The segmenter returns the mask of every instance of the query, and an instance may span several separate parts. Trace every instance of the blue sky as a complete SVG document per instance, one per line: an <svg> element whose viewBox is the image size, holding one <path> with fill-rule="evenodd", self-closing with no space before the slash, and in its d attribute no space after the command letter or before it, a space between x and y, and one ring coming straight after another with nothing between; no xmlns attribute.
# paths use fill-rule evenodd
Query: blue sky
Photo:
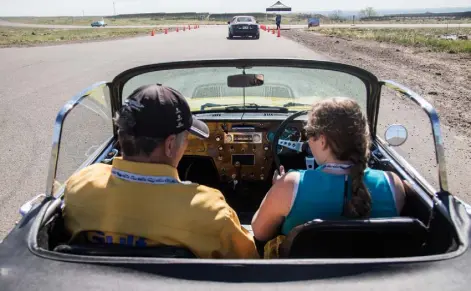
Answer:
<svg viewBox="0 0 471 291"><path fill-rule="evenodd" d="M115 0L117 14L153 12L229 12L264 12L265 8L275 3L277 0L239 0L233 1L227 0ZM0 0L0 15L5 16L46 16L69 15L82 15L82 10L87 15L113 15L113 0ZM464 7L471 6L471 0L397 0L393 1L377 0L334 0L326 1L304 0L286 0L282 3L292 7L294 11L320 11L343 10L358 10L368 6L378 9L404 9L427 8Z"/></svg>

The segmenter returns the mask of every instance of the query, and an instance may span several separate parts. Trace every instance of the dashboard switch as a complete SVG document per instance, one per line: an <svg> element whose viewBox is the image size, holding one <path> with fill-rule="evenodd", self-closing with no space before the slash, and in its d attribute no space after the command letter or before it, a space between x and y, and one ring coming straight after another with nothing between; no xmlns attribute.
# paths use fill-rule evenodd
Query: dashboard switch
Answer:
<svg viewBox="0 0 471 291"><path fill-rule="evenodd" d="M220 151L224 150L223 149L223 146L219 146L218 149Z"/></svg>
<svg viewBox="0 0 471 291"><path fill-rule="evenodd" d="M267 151L269 150L269 146L268 145L264 145L264 150Z"/></svg>
<svg viewBox="0 0 471 291"><path fill-rule="evenodd" d="M223 160L223 156L219 155L218 158L219 161L222 161Z"/></svg>

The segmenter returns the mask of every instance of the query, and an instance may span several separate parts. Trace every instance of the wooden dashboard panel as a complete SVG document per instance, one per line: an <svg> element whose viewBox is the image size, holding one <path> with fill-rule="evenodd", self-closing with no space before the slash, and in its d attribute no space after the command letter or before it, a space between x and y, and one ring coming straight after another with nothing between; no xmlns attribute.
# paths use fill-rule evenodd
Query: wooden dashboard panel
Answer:
<svg viewBox="0 0 471 291"><path fill-rule="evenodd" d="M210 130L210 138L202 140L191 135L185 155L207 156L211 157L219 173L220 178L224 181L236 179L239 180L261 180L272 179L269 176L273 161L273 152L268 137L268 133L274 133L282 121L259 122L235 121L228 122L220 121L207 121L206 123ZM238 143L230 143L224 138L227 134L243 132L244 136L256 133L261 133L261 140L258 142L249 141ZM301 131L302 125L296 123L296 127Z"/></svg>

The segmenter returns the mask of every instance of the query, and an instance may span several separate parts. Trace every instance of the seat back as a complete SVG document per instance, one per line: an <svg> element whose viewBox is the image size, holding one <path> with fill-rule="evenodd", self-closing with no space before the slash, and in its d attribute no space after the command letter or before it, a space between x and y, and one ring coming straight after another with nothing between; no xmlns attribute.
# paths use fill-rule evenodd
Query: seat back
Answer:
<svg viewBox="0 0 471 291"><path fill-rule="evenodd" d="M333 221L316 219L296 227L289 233L284 241L280 246L280 257L287 258L375 258L416 256L422 254L428 231L424 224L417 219L406 217L395 217L393 218L379 218L363 220L339 220Z"/></svg>

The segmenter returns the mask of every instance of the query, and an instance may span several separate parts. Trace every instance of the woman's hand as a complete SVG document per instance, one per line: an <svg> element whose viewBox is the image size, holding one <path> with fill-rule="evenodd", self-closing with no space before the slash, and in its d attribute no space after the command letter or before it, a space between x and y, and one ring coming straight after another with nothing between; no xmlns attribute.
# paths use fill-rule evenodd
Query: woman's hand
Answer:
<svg viewBox="0 0 471 291"><path fill-rule="evenodd" d="M272 184L274 184L286 174L285 171L284 166L282 165L280 165L280 172L279 174L278 169L275 170L272 180Z"/></svg>

